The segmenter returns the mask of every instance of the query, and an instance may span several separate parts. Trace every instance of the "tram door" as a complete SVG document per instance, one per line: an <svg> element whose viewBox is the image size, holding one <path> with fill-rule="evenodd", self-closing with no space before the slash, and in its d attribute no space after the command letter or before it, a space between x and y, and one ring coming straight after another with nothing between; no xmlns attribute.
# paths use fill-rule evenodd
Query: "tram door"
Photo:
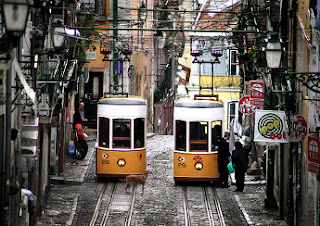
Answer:
<svg viewBox="0 0 320 226"><path fill-rule="evenodd" d="M85 110L86 116L88 120L87 126L90 128L97 128L97 103L99 99L103 96L103 72L90 72L89 75L89 79L86 81L84 81L84 91L83 100L85 104Z"/></svg>

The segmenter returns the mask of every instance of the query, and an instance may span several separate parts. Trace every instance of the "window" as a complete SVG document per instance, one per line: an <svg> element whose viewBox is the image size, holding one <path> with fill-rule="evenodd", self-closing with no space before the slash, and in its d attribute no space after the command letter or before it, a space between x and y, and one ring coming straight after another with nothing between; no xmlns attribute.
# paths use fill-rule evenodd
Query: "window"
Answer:
<svg viewBox="0 0 320 226"><path fill-rule="evenodd" d="M109 119L107 118L100 117L99 120L99 146L100 146L104 147L109 148Z"/></svg>
<svg viewBox="0 0 320 226"><path fill-rule="evenodd" d="M207 152L208 150L208 123L206 122L190 122L190 152Z"/></svg>
<svg viewBox="0 0 320 226"><path fill-rule="evenodd" d="M176 123L176 138L175 136L176 141L176 145L175 150L186 151L186 122L184 121L177 120Z"/></svg>
<svg viewBox="0 0 320 226"><path fill-rule="evenodd" d="M237 51L235 50L230 50L230 75L237 75L238 62L237 61Z"/></svg>
<svg viewBox="0 0 320 226"><path fill-rule="evenodd" d="M134 120L134 147L137 148L143 148L145 145L145 119L143 118L139 118Z"/></svg>
<svg viewBox="0 0 320 226"><path fill-rule="evenodd" d="M114 119L113 122L113 148L130 148L130 134L131 124L131 120L127 119Z"/></svg>
<svg viewBox="0 0 320 226"><path fill-rule="evenodd" d="M221 133L222 135L222 122L220 121L214 121L211 123L212 135L212 149L218 149L218 147L220 140L222 136Z"/></svg>
<svg viewBox="0 0 320 226"><path fill-rule="evenodd" d="M230 102L228 104L228 110L227 108L228 116L227 114L228 120L228 130L230 126L230 124L234 118L237 118L238 106L238 102L234 101Z"/></svg>

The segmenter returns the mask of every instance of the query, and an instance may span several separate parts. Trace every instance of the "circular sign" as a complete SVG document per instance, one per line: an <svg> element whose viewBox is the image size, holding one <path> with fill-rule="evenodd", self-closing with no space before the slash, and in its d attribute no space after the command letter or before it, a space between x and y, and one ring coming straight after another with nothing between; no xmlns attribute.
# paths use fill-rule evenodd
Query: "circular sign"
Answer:
<svg viewBox="0 0 320 226"><path fill-rule="evenodd" d="M271 139L275 139L276 135L280 140L282 138L283 124L283 123L279 116L275 114L269 113L260 118L260 119L258 122L258 129L261 135L266 138Z"/></svg>
<svg viewBox="0 0 320 226"><path fill-rule="evenodd" d="M298 115L294 117L293 124L292 122L294 136L299 140L302 141L306 137L307 133L307 123L305 119L300 115Z"/></svg>
<svg viewBox="0 0 320 226"><path fill-rule="evenodd" d="M257 107L257 106L252 104L249 96L243 96L239 101L239 108L240 112L242 112L244 114L248 115L252 114L256 111Z"/></svg>

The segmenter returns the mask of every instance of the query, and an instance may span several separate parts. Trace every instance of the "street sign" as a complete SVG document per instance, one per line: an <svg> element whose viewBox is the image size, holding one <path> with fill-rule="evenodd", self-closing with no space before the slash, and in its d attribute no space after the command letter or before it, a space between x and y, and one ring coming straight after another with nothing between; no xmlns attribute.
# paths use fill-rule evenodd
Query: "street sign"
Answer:
<svg viewBox="0 0 320 226"><path fill-rule="evenodd" d="M250 81L250 94L251 104L258 106L263 106L264 104L264 82L261 80L252 80L254 81Z"/></svg>
<svg viewBox="0 0 320 226"><path fill-rule="evenodd" d="M244 114L248 115L252 114L256 111L257 107L257 106L252 104L249 96L243 96L239 101L239 108L240 112L242 112Z"/></svg>
<svg viewBox="0 0 320 226"><path fill-rule="evenodd" d="M319 172L319 138L317 137L312 136L308 136L308 170L311 172L318 174Z"/></svg>
<svg viewBox="0 0 320 226"><path fill-rule="evenodd" d="M294 117L293 124L292 122L294 136L299 140L301 141L304 140L307 134L307 123L305 119L301 115L297 115Z"/></svg>

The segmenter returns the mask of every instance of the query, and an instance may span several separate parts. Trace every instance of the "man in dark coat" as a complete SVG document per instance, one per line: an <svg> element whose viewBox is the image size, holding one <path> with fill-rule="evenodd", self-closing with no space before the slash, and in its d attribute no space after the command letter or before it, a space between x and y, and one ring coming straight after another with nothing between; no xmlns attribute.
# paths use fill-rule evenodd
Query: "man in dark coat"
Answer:
<svg viewBox="0 0 320 226"><path fill-rule="evenodd" d="M218 159L217 157L218 165L218 169L220 174L219 179L218 186L225 188L229 186L228 184L228 180L229 172L227 168L229 161L228 157L230 157L229 147L229 143L226 141L230 139L230 134L229 132L225 132L223 139L221 139L218 148Z"/></svg>
<svg viewBox="0 0 320 226"><path fill-rule="evenodd" d="M234 191L239 192L243 192L244 188L245 174L247 170L248 162L248 155L247 151L242 148L242 144L238 141L236 141L235 144L235 150L233 150L232 155L232 162L235 166L235 176L237 189Z"/></svg>

